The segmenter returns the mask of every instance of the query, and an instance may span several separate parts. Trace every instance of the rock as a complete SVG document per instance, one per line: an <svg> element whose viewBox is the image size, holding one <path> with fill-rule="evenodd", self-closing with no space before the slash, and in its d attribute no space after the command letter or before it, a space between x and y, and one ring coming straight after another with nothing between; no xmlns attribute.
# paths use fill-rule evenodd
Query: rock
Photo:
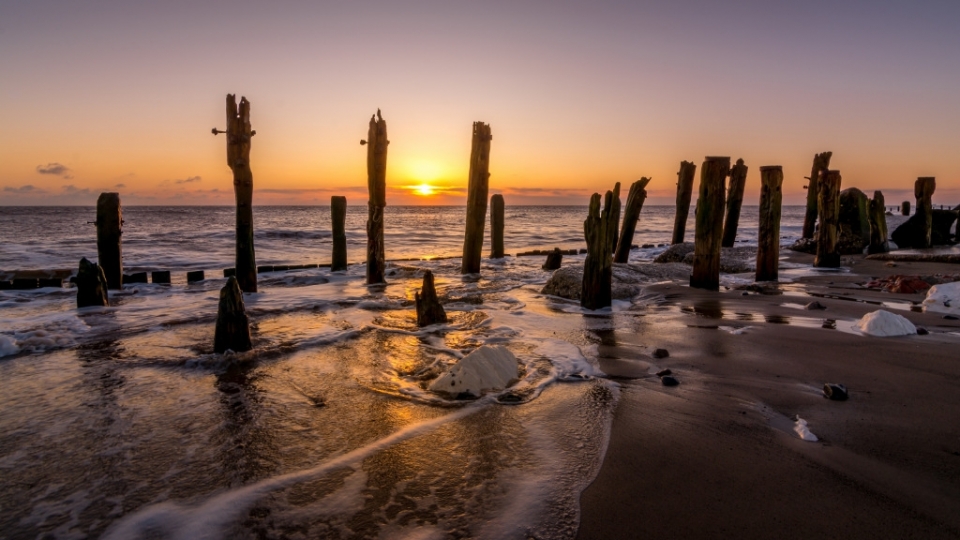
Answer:
<svg viewBox="0 0 960 540"><path fill-rule="evenodd" d="M689 254L694 253L694 243L690 242L685 242L683 243L675 244L671 246L654 259L654 263L684 262L685 257Z"/></svg>
<svg viewBox="0 0 960 540"><path fill-rule="evenodd" d="M678 380L674 376L667 375L660 378L661 382L663 386L671 387L676 386L680 384Z"/></svg>
<svg viewBox="0 0 960 540"><path fill-rule="evenodd" d="M793 251L805 253L810 254L815 254L817 245L816 240L806 238L802 238L786 248Z"/></svg>
<svg viewBox="0 0 960 540"><path fill-rule="evenodd" d="M909 335L917 335L916 327L906 318L896 314L883 310L879 310L864 315L854 327L865 334L878 337L885 337Z"/></svg>
<svg viewBox="0 0 960 540"><path fill-rule="evenodd" d="M895 229L891 235L891 239L902 249L923 247L924 223L922 214L915 214ZM950 210L932 210L931 245L949 245L957 242L950 231L953 224L957 219L957 212Z"/></svg>
<svg viewBox="0 0 960 540"><path fill-rule="evenodd" d="M542 266L542 270L556 270L561 267L563 254L559 248L555 248L552 252L548 253L546 260Z"/></svg>
<svg viewBox="0 0 960 540"><path fill-rule="evenodd" d="M757 283L750 284L737 286L736 285L735 290L741 290L758 293L764 295L781 295L784 293L775 285L764 285Z"/></svg>
<svg viewBox="0 0 960 540"><path fill-rule="evenodd" d="M869 198L859 189L852 187L841 191L840 196L840 210L838 220L838 229L837 252L842 255L862 253L870 242L870 227L868 218Z"/></svg>
<svg viewBox="0 0 960 540"><path fill-rule="evenodd" d="M838 401L844 401L848 399L848 392L846 387L842 384L830 383L826 383L823 388L823 396L831 400Z"/></svg>
<svg viewBox="0 0 960 540"><path fill-rule="evenodd" d="M661 358L666 358L670 356L669 351L665 349L661 348L658 348L653 351L652 356L654 358L660 359Z"/></svg>
<svg viewBox="0 0 960 540"><path fill-rule="evenodd" d="M930 332L926 329L922 327L917 327L917 334L920 335L928 335L929 333Z"/></svg>
<svg viewBox="0 0 960 540"><path fill-rule="evenodd" d="M955 315L947 314L949 315L944 315L942 318L946 320L960 320L960 317L959 317Z"/></svg>
<svg viewBox="0 0 960 540"><path fill-rule="evenodd" d="M444 309L439 300L435 287L432 271L426 270L424 274L423 283L421 291L415 293L415 304L418 326L422 327L434 324L447 322L447 317Z"/></svg>
<svg viewBox="0 0 960 540"><path fill-rule="evenodd" d="M454 397L464 394L479 396L486 390L497 390L505 388L517 377L517 359L509 350L501 346L491 346L485 345L478 348L460 360L428 386L428 390Z"/></svg>
<svg viewBox="0 0 960 540"><path fill-rule="evenodd" d="M806 310L827 310L826 306L823 305L817 301L813 301L805 305L804 308Z"/></svg>
<svg viewBox="0 0 960 540"><path fill-rule="evenodd" d="M222 353L228 350L239 352L249 351L252 347L249 320L246 314L242 294L236 276L230 276L221 291L220 296L215 330L214 349L215 353Z"/></svg>
<svg viewBox="0 0 960 540"><path fill-rule="evenodd" d="M78 289L77 298L77 307L80 308L91 306L108 306L107 283L105 275L101 267L97 263L92 263L85 258L81 258L79 265L79 269L75 281Z"/></svg>
<svg viewBox="0 0 960 540"><path fill-rule="evenodd" d="M669 369L664 369L657 372L656 375L661 378L665 376L672 375L672 371Z"/></svg>
<svg viewBox="0 0 960 540"><path fill-rule="evenodd" d="M583 266L566 266L555 271L541 291L541 293L579 301L582 286ZM612 299L629 299L640 293L639 281L632 278L630 270L623 268L629 266L624 264L614 264L612 282L611 295Z"/></svg>

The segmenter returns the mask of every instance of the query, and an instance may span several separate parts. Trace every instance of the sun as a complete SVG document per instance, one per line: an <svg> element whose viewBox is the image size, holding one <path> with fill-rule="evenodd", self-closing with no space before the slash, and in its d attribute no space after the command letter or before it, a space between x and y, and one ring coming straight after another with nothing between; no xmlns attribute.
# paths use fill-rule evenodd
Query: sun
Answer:
<svg viewBox="0 0 960 540"><path fill-rule="evenodd" d="M423 196L429 196L434 195L435 191L433 187L426 183L422 183L412 187L413 192L418 195Z"/></svg>

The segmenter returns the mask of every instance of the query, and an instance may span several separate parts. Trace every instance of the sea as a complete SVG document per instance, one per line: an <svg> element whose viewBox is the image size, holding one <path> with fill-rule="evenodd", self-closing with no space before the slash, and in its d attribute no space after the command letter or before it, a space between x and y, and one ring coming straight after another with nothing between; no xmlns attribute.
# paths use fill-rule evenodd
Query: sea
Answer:
<svg viewBox="0 0 960 540"><path fill-rule="evenodd" d="M573 538L579 524L579 495L597 474L606 448L620 387L598 369L598 346L605 332L636 332L647 323L645 298L615 301L613 307L588 313L576 302L540 294L551 273L541 269L544 256L516 256L534 250L586 248L582 229L587 207L507 206L505 213L505 259L489 259L489 225L480 275L459 274L466 214L464 207L386 207L387 285L365 286L366 207L349 207L346 217L349 269L338 272L322 267L260 273L257 293L243 295L255 342L252 352L215 354L212 339L224 269L234 266L234 209L230 207L124 207L123 258L125 272L171 270L173 284L133 283L110 293L110 306L78 309L73 286L0 291L0 538L114 539L501 538ZM95 207L0 207L0 272L75 269L81 257L96 260ZM253 207L257 265L329 264L332 242L329 207ZM469 400L430 392L426 385L453 364L481 345L505 346L519 359L518 377L511 387ZM670 243L675 215L673 206L646 206L638 223L631 263L647 264ZM432 270L450 322L422 328L416 326L413 302L426 270ZM804 207L783 207L781 244L799 238ZM743 207L737 245L756 245L758 207ZM205 281L186 283L186 271L205 270ZM584 254L564 256L564 265L582 264ZM685 237L693 239L693 210Z"/></svg>

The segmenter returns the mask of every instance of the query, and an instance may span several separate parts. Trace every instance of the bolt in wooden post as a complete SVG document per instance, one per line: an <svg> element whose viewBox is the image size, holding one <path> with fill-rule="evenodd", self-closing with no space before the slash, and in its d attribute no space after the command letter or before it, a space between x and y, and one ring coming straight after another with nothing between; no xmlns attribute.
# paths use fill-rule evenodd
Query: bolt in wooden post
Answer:
<svg viewBox="0 0 960 540"><path fill-rule="evenodd" d="M838 237L839 197L841 182L841 176L838 170L823 170L817 183L819 192L818 201L818 212L820 223L817 233L817 247L814 266L835 268L840 267L840 256L836 249Z"/></svg>
<svg viewBox="0 0 960 540"><path fill-rule="evenodd" d="M249 351L252 347L249 320L245 312L243 297L236 277L230 276L220 292L217 318L215 328L214 351L218 353L222 353L229 349L238 352Z"/></svg>
<svg viewBox="0 0 960 540"><path fill-rule="evenodd" d="M778 281L779 243L781 214L782 204L782 188L783 174L781 166L765 166L760 168L761 178L761 187L759 213L758 245L755 281Z"/></svg>
<svg viewBox="0 0 960 540"><path fill-rule="evenodd" d="M236 204L236 253L235 257L236 277L240 290L247 292L257 292L257 276L254 243L252 208L253 178L250 163L251 138L256 133L251 129L250 116L250 102L243 96L238 107L234 94L228 94L226 100L226 112L227 162L233 173Z"/></svg>
<svg viewBox="0 0 960 540"><path fill-rule="evenodd" d="M807 203L805 216L802 231L802 238L813 239L818 215L818 182L822 171L828 169L833 152L823 152L814 156L811 172L811 176L807 178L808 182L807 191Z"/></svg>
<svg viewBox="0 0 960 540"><path fill-rule="evenodd" d="M386 184L385 180L388 144L386 123L378 109L376 115L372 116L369 123L368 139L360 144L367 144L367 163L369 199L368 204L366 284L374 284L385 283L384 211L386 204Z"/></svg>
<svg viewBox="0 0 960 540"><path fill-rule="evenodd" d="M342 271L347 269L347 249L345 227L345 221L347 205L346 197L342 196L331 196L332 235L333 246L331 271Z"/></svg>
<svg viewBox="0 0 960 540"><path fill-rule="evenodd" d="M683 243L685 234L685 228L688 217L696 169L696 165L692 162L682 161L678 175L675 222L671 244L676 244Z"/></svg>
<svg viewBox="0 0 960 540"><path fill-rule="evenodd" d="M637 224L647 193L645 190L646 185L650 182L650 178L644 177L631 185L626 202L624 211L623 224L615 251L614 262L620 263L624 263L628 262L631 248Z"/></svg>
<svg viewBox="0 0 960 540"><path fill-rule="evenodd" d="M491 197L490 201L491 211L490 215L491 227L491 253L490 257L494 259L504 257L504 200L502 194L496 194Z"/></svg>
<svg viewBox="0 0 960 540"><path fill-rule="evenodd" d="M936 187L935 177L919 177L915 183L916 213L923 222L924 232L923 241L923 245L917 247L926 248L932 247L932 196Z"/></svg>
<svg viewBox="0 0 960 540"><path fill-rule="evenodd" d="M430 270L425 270L421 291L415 293L415 305L417 317L417 323L419 327L428 326L434 324L447 322L447 317L444 308L440 302L435 288L434 277Z"/></svg>
<svg viewBox="0 0 960 540"><path fill-rule="evenodd" d="M693 270L690 280L690 287L712 290L719 290L720 254L725 194L725 180L730 170L730 157L706 157L701 169L701 175L696 213L695 244Z"/></svg>
<svg viewBox="0 0 960 540"><path fill-rule="evenodd" d="M480 273L484 226L486 216L489 179L489 156L492 137L490 126L482 122L473 122L472 144L469 173L465 238L463 248L461 274Z"/></svg>
<svg viewBox="0 0 960 540"><path fill-rule="evenodd" d="M731 170L726 201L726 214L721 245L723 247L733 247L735 241L741 209L748 168L742 159L738 159L735 165Z"/></svg>
<svg viewBox="0 0 960 540"><path fill-rule="evenodd" d="M911 205L909 201L903 201L901 205L901 215L905 216L909 216L910 214L910 209Z"/></svg>
<svg viewBox="0 0 960 540"><path fill-rule="evenodd" d="M591 197L588 216L584 223L584 231L587 244L587 254L585 259L580 301L582 307L593 310L610 306L612 302L612 239L615 228L612 215L614 195L612 191L607 191L604 200L603 212L600 211L600 194L594 193Z"/></svg>
<svg viewBox="0 0 960 540"><path fill-rule="evenodd" d="M101 193L97 202L97 217L96 221L97 235L98 261L106 277L108 288L116 290L122 289L123 270L121 237L122 233L122 214L119 193Z"/></svg>
<svg viewBox="0 0 960 540"><path fill-rule="evenodd" d="M75 280L77 287L77 307L80 308L92 306L108 306L108 296L107 292L108 284L103 270L98 264L92 263L85 258L82 258L79 263L79 268Z"/></svg>
<svg viewBox="0 0 960 540"><path fill-rule="evenodd" d="M873 199L869 203L868 217L870 232L870 242L868 249L868 254L881 253L885 253L889 251L888 239L888 231L886 223L885 210L885 203L883 195L881 191L875 191Z"/></svg>

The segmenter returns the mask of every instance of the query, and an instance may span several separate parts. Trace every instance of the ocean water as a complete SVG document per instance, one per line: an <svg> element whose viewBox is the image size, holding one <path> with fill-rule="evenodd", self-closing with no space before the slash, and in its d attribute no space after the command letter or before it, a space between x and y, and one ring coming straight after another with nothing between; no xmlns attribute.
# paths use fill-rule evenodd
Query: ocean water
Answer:
<svg viewBox="0 0 960 540"><path fill-rule="evenodd" d="M367 287L362 263L335 274L324 268L260 274L258 293L244 295L256 346L249 353L218 355L211 351L222 269L233 265L233 208L133 207L124 209L123 260L127 271L167 269L174 271L174 285L134 284L110 293L111 307L77 309L72 287L0 292L0 538L571 538L579 522L578 496L594 477L603 458L619 388L597 369L598 335L609 331L634 332L647 323L641 303L624 301L587 317L577 304L538 293L550 274L540 268L543 256L484 260L480 276L459 275L464 208L387 207L386 221L387 285ZM0 208L0 271L75 268L80 257L96 258L94 208ZM328 207L255 207L257 264L329 263L331 244ZM519 358L518 380L510 389L465 402L430 393L425 386L450 364L482 344L505 345ZM581 230L586 207L506 207L506 252L585 247ZM417 329L412 300L426 269L433 271L451 322ZM668 244L674 208L651 206L643 209L635 244ZM348 251L354 264L363 260L365 207L347 211ZM756 239L756 207L744 207L739 238L748 245ZM802 207L784 210L783 244L798 236ZM635 249L630 260L643 264L664 248ZM183 271L206 269L208 280L186 285ZM564 257L565 264L583 264L581 255Z"/></svg>

